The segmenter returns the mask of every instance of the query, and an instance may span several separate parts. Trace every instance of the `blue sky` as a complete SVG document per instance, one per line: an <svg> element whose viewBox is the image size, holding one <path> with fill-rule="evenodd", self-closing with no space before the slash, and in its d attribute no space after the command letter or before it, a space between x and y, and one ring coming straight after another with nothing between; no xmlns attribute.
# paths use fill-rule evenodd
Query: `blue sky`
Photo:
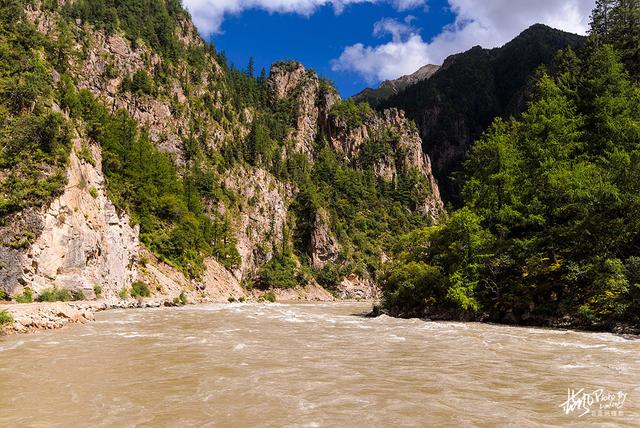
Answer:
<svg viewBox="0 0 640 428"><path fill-rule="evenodd" d="M413 72L426 63L440 64L448 55L464 51L476 45L487 47L501 46L531 25L540 22L571 32L584 33L587 29L589 15L595 0L338 0L183 0L203 37L212 40L218 50L225 51L230 62L241 68L245 67L252 55L258 71L280 59L295 59L335 82L343 97L351 96L368 86L375 87L382 80L396 78Z"/></svg>
<svg viewBox="0 0 640 428"><path fill-rule="evenodd" d="M382 35L374 36L373 32L374 24L385 18L394 18L403 23L406 16L416 16L413 25L422 27L422 34L428 39L438 34L444 26L453 22L453 14L442 6L447 4L441 0L432 4L430 12L426 13L420 9L407 12L398 12L390 4L361 4L348 7L337 16L331 6L320 7L315 14L310 16L270 13L263 10L255 9L225 19L222 29L223 33L211 37L217 49L226 51L229 61L242 68L247 64L249 56L253 56L258 70L262 67L266 67L267 71L273 62L280 59L295 59L314 69L321 75L334 81L343 96L353 95L376 81L368 81L358 72L349 70L343 71L333 71L331 61L340 57L345 47L360 43L374 45L391 39L391 35Z"/></svg>

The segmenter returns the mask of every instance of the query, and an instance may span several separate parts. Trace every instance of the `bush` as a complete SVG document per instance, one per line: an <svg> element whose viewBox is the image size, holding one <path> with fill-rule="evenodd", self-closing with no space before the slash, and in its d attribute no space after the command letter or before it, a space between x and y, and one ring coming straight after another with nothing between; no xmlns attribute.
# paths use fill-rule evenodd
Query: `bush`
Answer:
<svg viewBox="0 0 640 428"><path fill-rule="evenodd" d="M300 275L296 263L291 256L285 255L278 255L261 267L258 273L258 277L257 284L260 289L278 288L293 288L299 285L301 281Z"/></svg>
<svg viewBox="0 0 640 428"><path fill-rule="evenodd" d="M72 300L75 301L79 301L86 300L86 298L82 290L72 290L71 292Z"/></svg>
<svg viewBox="0 0 640 428"><path fill-rule="evenodd" d="M13 324L14 320L12 314L5 310L1 310L3 311L0 311L0 326L2 326L6 325Z"/></svg>
<svg viewBox="0 0 640 428"><path fill-rule="evenodd" d="M131 297L135 298L144 297L150 297L151 293L148 287L145 283L138 281L133 283L131 291Z"/></svg>
<svg viewBox="0 0 640 428"><path fill-rule="evenodd" d="M120 299L123 300L125 300L129 298L129 289L127 288L123 288L118 294Z"/></svg>
<svg viewBox="0 0 640 428"><path fill-rule="evenodd" d="M54 288L46 290L41 293L36 300L39 302L58 302L79 301L85 299L84 293L80 290L59 289L55 287Z"/></svg>
<svg viewBox="0 0 640 428"><path fill-rule="evenodd" d="M344 120L350 128L355 128L364 124L367 119L371 118L374 114L374 112L370 106L366 103L357 104L352 100L337 101L331 109L330 115L335 118Z"/></svg>
<svg viewBox="0 0 640 428"><path fill-rule="evenodd" d="M268 291L260 296L260 300L272 303L275 303L276 301L276 296L274 292L272 291Z"/></svg>
<svg viewBox="0 0 640 428"><path fill-rule="evenodd" d="M99 298L101 296L102 292L102 288L100 286L96 285L95 287L94 285L94 292L97 298Z"/></svg>
<svg viewBox="0 0 640 428"><path fill-rule="evenodd" d="M173 303L176 305L183 305L183 306L188 304L188 300L186 295L184 291L182 291L179 296L174 298Z"/></svg>
<svg viewBox="0 0 640 428"><path fill-rule="evenodd" d="M32 303L33 301L33 293L31 289L29 288L25 288L22 294L15 296L15 301L18 303Z"/></svg>
<svg viewBox="0 0 640 428"><path fill-rule="evenodd" d="M10 299L10 298L9 294L5 291L0 289L0 300L5 301L9 301Z"/></svg>
<svg viewBox="0 0 640 428"><path fill-rule="evenodd" d="M335 290L336 288L344 278L344 274L343 270L339 264L333 263L328 263L324 268L316 273L316 279L319 284L324 288L328 290Z"/></svg>

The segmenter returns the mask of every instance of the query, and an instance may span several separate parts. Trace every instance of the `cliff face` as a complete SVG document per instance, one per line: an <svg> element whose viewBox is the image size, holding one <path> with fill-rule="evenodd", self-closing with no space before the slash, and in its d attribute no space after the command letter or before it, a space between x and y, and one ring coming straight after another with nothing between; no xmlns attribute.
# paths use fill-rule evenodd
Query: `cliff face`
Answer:
<svg viewBox="0 0 640 428"><path fill-rule="evenodd" d="M406 207L427 223L437 221L444 211L428 157L421 152L421 141L414 126L396 109L371 114L357 126L332 113L340 98L332 86L299 63L275 64L264 86L266 105L241 99L237 86L255 84L222 65L197 34L188 18L179 20L174 33L183 56L171 59L142 40L133 40L123 31L105 31L91 22L67 18L58 8L74 3L61 1L58 6L44 7L37 2L24 10L26 19L53 44L65 41L61 64L47 64L50 98L39 100L43 107L57 113L74 132L66 170L66 184L57 196L4 217L0 231L0 287L13 297L29 287L36 295L52 287L82 291L88 299L101 289L103 297L116 298L137 280L146 283L154 295L177 296L184 291L193 298L227 299L253 295L239 284L252 281L275 256L293 257L295 269L320 271L334 265L342 269L333 292L344 298L372 298L378 295L372 273L347 263L362 249L346 240L338 218L327 208L300 209L299 200L313 174L304 179L291 178L301 173L292 164L302 156L311 169L317 160L319 143L325 141L349 171L362 172L369 167L385 189L408 174L417 173L429 189L416 206ZM67 98L70 85L75 91L86 90L115 118L125 111L137 128L118 135L118 144L143 144L138 140L125 141L126 133L147 136L154 149L170 158L184 202L165 197L155 208L145 206L151 193L124 205L122 198L134 198L136 190L131 171L122 173L127 157L119 159L111 146L103 157L100 126L93 117L80 115ZM272 166L255 164L243 158L253 124L283 102L291 107L291 120L283 122L287 127L285 141L269 141L279 149L273 162L290 169L281 174ZM364 148L384 133L391 151L365 161ZM299 295L308 298L333 298L320 288L314 278L308 278ZM192 249L180 240L196 229L195 238L210 236L211 241ZM305 247L296 247L292 242L310 224ZM180 251L190 253L189 262L180 267L173 257ZM209 219L196 226L196 215ZM0 179L6 180L10 172L3 170ZM290 299L296 294L288 291L281 294ZM162 240L154 240L153 234L164 236ZM171 174L171 168L165 167L162 173ZM115 170L119 175L109 179Z"/></svg>
<svg viewBox="0 0 640 428"><path fill-rule="evenodd" d="M397 179L399 174L404 171L416 171L428 181L432 193L424 198L418 208L424 214L436 222L444 212L444 205L441 199L438 185L433 175L430 158L422 152L422 142L415 127L411 122L406 119L403 111L395 109L388 109L371 117L362 125L355 127L350 127L345 121L334 117L329 123L330 142L336 152L353 161L357 164L361 158L362 150L368 141L385 132L391 132L393 136L391 140L392 145L391 150L374 161L374 169L377 176L384 180L392 182Z"/></svg>
<svg viewBox="0 0 640 428"><path fill-rule="evenodd" d="M28 287L37 293L53 287L81 291L88 298L94 297L94 288L99 287L106 297L115 297L121 289L132 286L137 274L137 261L139 246L139 227L130 225L130 220L126 213L118 212L107 196L104 177L100 167L102 159L99 147L87 145L86 141L75 138L67 172L67 185L62 195L54 200L50 205L39 210L29 210L13 218L1 231L5 242L16 242L16 234L31 238L18 248L0 247L0 255L3 265L10 268L0 270L3 288L12 293L22 292L23 287ZM77 155L83 148L91 153L92 163L79 159Z"/></svg>
<svg viewBox="0 0 640 428"><path fill-rule="evenodd" d="M272 66L267 84L271 101L275 103L289 99L295 103L295 123L289 134L289 139L295 143L295 150L304 154L312 159L314 154L314 144L319 134L327 123L330 109L340 98L335 89L323 83L314 71L305 69L302 64L294 62L276 64Z"/></svg>
<svg viewBox="0 0 640 428"><path fill-rule="evenodd" d="M377 178L391 182L396 180L400 173L415 170L428 181L431 193L420 205L421 212L435 221L444 213L444 206L441 200L438 186L432 173L430 158L422 152L422 142L415 126L406 118L403 111L396 109L388 109L377 114L373 113L364 118L361 124L349 123L348 119L332 113L333 107L342 100L334 89L323 84L315 72L305 69L301 63L291 62L272 66L268 83L272 97L276 102L292 98L296 106L295 125L290 132L290 139L295 142L295 150L306 154L312 162L315 154L314 146L318 137L323 136L327 138L334 151L355 167L363 166L361 161L363 148L370 142L385 133L391 134L391 150L374 160L374 168Z"/></svg>

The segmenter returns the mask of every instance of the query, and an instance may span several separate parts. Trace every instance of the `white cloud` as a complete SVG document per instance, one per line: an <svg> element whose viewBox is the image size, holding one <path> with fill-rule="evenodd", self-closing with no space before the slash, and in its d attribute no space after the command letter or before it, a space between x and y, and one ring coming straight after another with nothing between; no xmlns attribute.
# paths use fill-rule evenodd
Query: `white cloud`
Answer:
<svg viewBox="0 0 640 428"><path fill-rule="evenodd" d="M405 11L419 7L426 7L426 0L183 0L184 5L191 14L195 24L204 36L220 32L225 15L236 14L248 9L261 9L273 13L293 13L307 16L313 14L319 7L331 5L337 14L341 13L347 5L361 3L390 3L399 11Z"/></svg>
<svg viewBox="0 0 640 428"><path fill-rule="evenodd" d="M566 31L582 34L587 32L590 13L594 6L596 0L482 0L449 0L449 5L456 17L455 21L429 42L423 40L417 31L409 25L411 20L403 22L383 19L374 26L374 36L385 32L393 37L390 42L376 46L368 46L357 44L345 48L340 57L332 62L332 68L336 71L353 71L361 75L370 82L396 78L413 72L427 63L441 64L448 55L465 51L476 45L490 48L501 46L535 23L541 23Z"/></svg>

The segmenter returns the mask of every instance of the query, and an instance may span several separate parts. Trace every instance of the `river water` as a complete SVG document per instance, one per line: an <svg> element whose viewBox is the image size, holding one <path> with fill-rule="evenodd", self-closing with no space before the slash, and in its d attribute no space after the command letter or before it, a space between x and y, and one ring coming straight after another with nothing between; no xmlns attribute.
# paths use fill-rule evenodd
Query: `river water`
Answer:
<svg viewBox="0 0 640 428"><path fill-rule="evenodd" d="M640 342L613 335L461 323L435 323L387 318L368 319L361 316L371 305L354 303L280 305L236 304L196 306L174 309L105 312L99 315L97 322L60 330L0 339L0 427L149 426L294 427L515 426L640 426ZM579 417L584 407L566 415L563 406L570 388L588 393L585 400L595 412ZM615 403L622 413L597 414L600 404Z"/></svg>

